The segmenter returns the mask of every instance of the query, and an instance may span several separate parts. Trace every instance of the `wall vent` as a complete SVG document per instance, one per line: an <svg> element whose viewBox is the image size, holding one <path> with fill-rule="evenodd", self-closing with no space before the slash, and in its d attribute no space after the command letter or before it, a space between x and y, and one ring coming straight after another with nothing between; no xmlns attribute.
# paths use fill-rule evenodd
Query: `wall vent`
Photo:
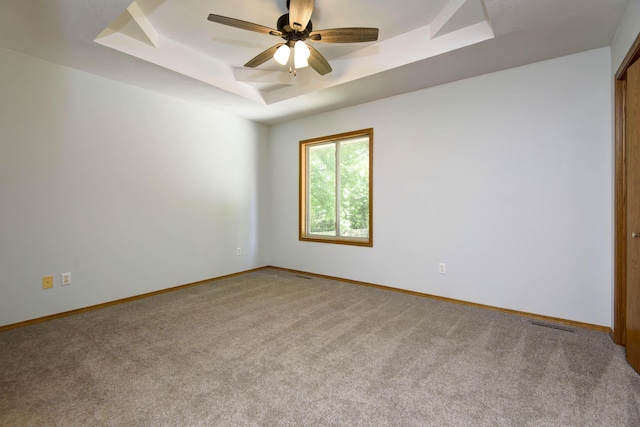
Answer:
<svg viewBox="0 0 640 427"><path fill-rule="evenodd" d="M538 326L555 329L567 332L575 332L575 330L571 328L558 325L557 325L546 323L536 321L532 321L531 324Z"/></svg>

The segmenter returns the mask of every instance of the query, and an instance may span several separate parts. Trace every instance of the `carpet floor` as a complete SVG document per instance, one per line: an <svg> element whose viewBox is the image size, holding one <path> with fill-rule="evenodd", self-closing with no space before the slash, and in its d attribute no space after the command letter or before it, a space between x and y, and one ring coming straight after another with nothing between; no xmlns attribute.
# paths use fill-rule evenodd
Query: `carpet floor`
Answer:
<svg viewBox="0 0 640 427"><path fill-rule="evenodd" d="M529 318L368 287L317 278L305 278L281 270L268 269L0 333L0 426L429 426L640 426L640 377L625 361L624 348L615 345L606 333L576 328L568 331L535 325Z"/></svg>

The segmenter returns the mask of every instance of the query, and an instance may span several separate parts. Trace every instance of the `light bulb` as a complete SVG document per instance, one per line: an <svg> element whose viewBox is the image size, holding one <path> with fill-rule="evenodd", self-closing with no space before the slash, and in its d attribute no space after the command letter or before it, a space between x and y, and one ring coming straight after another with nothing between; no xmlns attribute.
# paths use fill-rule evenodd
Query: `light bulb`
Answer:
<svg viewBox="0 0 640 427"><path fill-rule="evenodd" d="M299 40L294 44L294 60L295 68L299 69L308 66L308 59L310 55L310 49L303 41Z"/></svg>
<svg viewBox="0 0 640 427"><path fill-rule="evenodd" d="M276 51L274 55L274 59L280 64L285 66L288 62L290 53L290 48L285 44L281 45Z"/></svg>

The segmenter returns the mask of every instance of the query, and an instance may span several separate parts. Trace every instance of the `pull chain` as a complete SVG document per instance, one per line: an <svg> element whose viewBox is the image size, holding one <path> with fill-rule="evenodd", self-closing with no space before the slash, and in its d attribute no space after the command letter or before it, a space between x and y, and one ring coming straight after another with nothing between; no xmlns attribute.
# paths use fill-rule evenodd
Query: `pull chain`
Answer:
<svg viewBox="0 0 640 427"><path fill-rule="evenodd" d="M297 72L296 72L294 60L295 52L294 48L291 48L291 52L289 58L289 72L294 74L294 78L297 74Z"/></svg>

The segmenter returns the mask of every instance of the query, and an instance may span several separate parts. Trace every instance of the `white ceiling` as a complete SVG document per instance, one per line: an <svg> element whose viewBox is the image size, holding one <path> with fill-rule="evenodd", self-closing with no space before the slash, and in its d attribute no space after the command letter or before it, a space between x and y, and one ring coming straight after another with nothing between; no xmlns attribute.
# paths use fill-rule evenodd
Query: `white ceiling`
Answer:
<svg viewBox="0 0 640 427"><path fill-rule="evenodd" d="M260 122L269 124L369 101L503 69L610 45L628 0L405 0L397 3L386 0L316 0L312 20L314 30L344 27L375 27L381 29L378 42L347 44L310 43L329 60L334 71L322 77L309 68L302 69L295 78L271 59L254 70L243 68L243 64L262 51L279 42L280 38L221 25L207 20L209 12L275 28L278 17L286 12L286 0L135 0L1 0L0 5L0 47L222 110Z"/></svg>

